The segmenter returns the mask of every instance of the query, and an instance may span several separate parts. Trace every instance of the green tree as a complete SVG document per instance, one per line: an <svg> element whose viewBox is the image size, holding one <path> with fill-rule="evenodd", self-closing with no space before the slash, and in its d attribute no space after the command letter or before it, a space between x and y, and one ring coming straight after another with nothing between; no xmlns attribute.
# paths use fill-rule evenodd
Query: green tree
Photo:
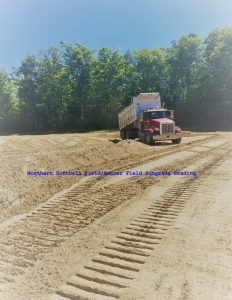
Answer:
<svg viewBox="0 0 232 300"><path fill-rule="evenodd" d="M111 127L117 126L117 115L120 109L120 104L123 98L123 92L125 65L125 61L122 55L119 54L118 51L113 51L108 48L104 47L99 49L93 68L93 94L95 101L95 124L98 128Z"/></svg>
<svg viewBox="0 0 232 300"><path fill-rule="evenodd" d="M168 49L168 62L170 66L169 87L169 96L174 102L178 101L181 103L190 102L194 93L194 91L197 87L198 83L197 76L197 71L201 63L201 40L194 34L189 34L182 37L177 41L172 41L172 48Z"/></svg>
<svg viewBox="0 0 232 300"><path fill-rule="evenodd" d="M88 107L90 103L91 99L91 79L93 59L93 51L85 46L80 44L76 44L74 48L71 44L62 44L65 49L63 55L65 66L67 70L72 87L72 95L71 100L68 104L69 117L69 121L71 121L71 126L78 126L78 125L83 127L86 123L86 119L88 112Z"/></svg>
<svg viewBox="0 0 232 300"><path fill-rule="evenodd" d="M166 85L165 79L167 75L166 59L164 49L156 48L152 49L148 49L144 48L144 49L132 51L135 58L136 64L136 70L140 77L140 83L139 87L141 92L160 92L164 97L165 93L165 89Z"/></svg>
<svg viewBox="0 0 232 300"><path fill-rule="evenodd" d="M18 92L19 102L21 113L29 122L31 127L27 130L37 130L37 103L39 103L39 97L38 74L38 69L39 65L34 55L28 55L22 62L20 67L16 71L16 80L18 87Z"/></svg>
<svg viewBox="0 0 232 300"><path fill-rule="evenodd" d="M37 77L39 98L39 102L37 105L37 114L40 120L40 124L41 128L46 127L44 128L56 129L63 128L66 116L68 104L71 100L72 87L71 86L71 80L69 80L67 68L64 67L59 49L53 47L46 51L41 53L40 60L38 66L38 72Z"/></svg>
<svg viewBox="0 0 232 300"><path fill-rule="evenodd" d="M204 64L202 80L201 80L204 91L203 97L207 103L217 103L232 104L232 42L232 28L225 28L223 29L217 29L211 32L205 40L204 43L205 47L204 56Z"/></svg>
<svg viewBox="0 0 232 300"><path fill-rule="evenodd" d="M2 70L0 70L0 115L0 119L5 119L17 111L17 104L16 87L13 81L10 77L10 76L6 71Z"/></svg>
<svg viewBox="0 0 232 300"><path fill-rule="evenodd" d="M210 32L204 42L203 64L200 71L199 92L199 98L201 105L201 109L205 112L202 118L202 124L206 127L225 128L232 129L232 96L231 98L232 92L232 28L225 28L223 29L217 29Z"/></svg>
<svg viewBox="0 0 232 300"><path fill-rule="evenodd" d="M140 92L142 91L141 84L141 77L136 65L136 59L133 54L132 52L128 51L123 55L124 61L124 69L122 83L122 90L123 94L121 99L120 102L121 107L123 107L130 104L131 102L132 97L136 95Z"/></svg>

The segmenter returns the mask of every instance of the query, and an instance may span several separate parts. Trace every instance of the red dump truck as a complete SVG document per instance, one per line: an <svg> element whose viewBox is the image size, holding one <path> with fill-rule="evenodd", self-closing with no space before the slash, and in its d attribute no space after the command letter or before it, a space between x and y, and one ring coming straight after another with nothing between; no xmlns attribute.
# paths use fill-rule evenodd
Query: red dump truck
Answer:
<svg viewBox="0 0 232 300"><path fill-rule="evenodd" d="M119 122L120 134L122 139L133 139L138 138L144 142L151 145L156 141L162 141L171 140L173 144L178 144L181 142L182 132L179 127L175 126L175 122L173 118L173 111L162 108L161 104L160 95L159 93L140 93L138 96L134 97L132 103L121 111L118 116L119 118Z"/></svg>

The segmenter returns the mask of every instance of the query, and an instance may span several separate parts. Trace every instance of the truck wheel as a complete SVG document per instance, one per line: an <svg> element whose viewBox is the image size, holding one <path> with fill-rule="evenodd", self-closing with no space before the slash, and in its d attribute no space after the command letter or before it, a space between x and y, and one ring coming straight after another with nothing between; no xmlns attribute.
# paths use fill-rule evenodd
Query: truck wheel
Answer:
<svg viewBox="0 0 232 300"><path fill-rule="evenodd" d="M130 131L128 129L125 133L125 139L130 139L131 137Z"/></svg>
<svg viewBox="0 0 232 300"><path fill-rule="evenodd" d="M120 132L120 136L123 141L125 138L125 132L121 130Z"/></svg>
<svg viewBox="0 0 232 300"><path fill-rule="evenodd" d="M151 134L149 133L147 133L145 138L146 140L146 144L151 145L153 144L153 139Z"/></svg>
<svg viewBox="0 0 232 300"><path fill-rule="evenodd" d="M131 137L130 138L134 140L138 137L138 135L136 131L131 131Z"/></svg>
<svg viewBox="0 0 232 300"><path fill-rule="evenodd" d="M181 138L177 139L172 140L172 143L175 144L180 144L181 142Z"/></svg>

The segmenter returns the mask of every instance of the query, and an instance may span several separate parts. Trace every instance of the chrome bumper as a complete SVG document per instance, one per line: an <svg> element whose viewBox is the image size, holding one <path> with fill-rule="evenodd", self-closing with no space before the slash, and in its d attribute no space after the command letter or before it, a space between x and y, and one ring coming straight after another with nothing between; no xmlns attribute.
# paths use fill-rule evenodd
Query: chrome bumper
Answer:
<svg viewBox="0 0 232 300"><path fill-rule="evenodd" d="M178 139L182 138L182 134L172 134L168 135L153 135L153 140L156 141L172 140Z"/></svg>

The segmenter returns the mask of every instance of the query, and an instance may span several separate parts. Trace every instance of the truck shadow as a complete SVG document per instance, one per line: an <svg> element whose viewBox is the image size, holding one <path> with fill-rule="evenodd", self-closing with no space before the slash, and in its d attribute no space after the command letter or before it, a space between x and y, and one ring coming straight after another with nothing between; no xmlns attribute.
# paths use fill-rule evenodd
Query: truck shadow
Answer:
<svg viewBox="0 0 232 300"><path fill-rule="evenodd" d="M150 146L154 146L158 147L161 146L159 147L164 146L171 146L169 145L173 143L167 142L156 142L152 145Z"/></svg>
<svg viewBox="0 0 232 300"><path fill-rule="evenodd" d="M167 141L166 142L160 141L161 142L156 142L153 144L149 146L153 147L159 147L170 146L170 144L173 144ZM115 144L116 144L122 141L122 139L117 139L118 138L114 139L109 139L109 141ZM135 139L136 142L139 142L145 144L147 144L138 139ZM129 138L128 140L130 140Z"/></svg>
<svg viewBox="0 0 232 300"><path fill-rule="evenodd" d="M121 141L121 139L109 139L109 141L115 144Z"/></svg>

